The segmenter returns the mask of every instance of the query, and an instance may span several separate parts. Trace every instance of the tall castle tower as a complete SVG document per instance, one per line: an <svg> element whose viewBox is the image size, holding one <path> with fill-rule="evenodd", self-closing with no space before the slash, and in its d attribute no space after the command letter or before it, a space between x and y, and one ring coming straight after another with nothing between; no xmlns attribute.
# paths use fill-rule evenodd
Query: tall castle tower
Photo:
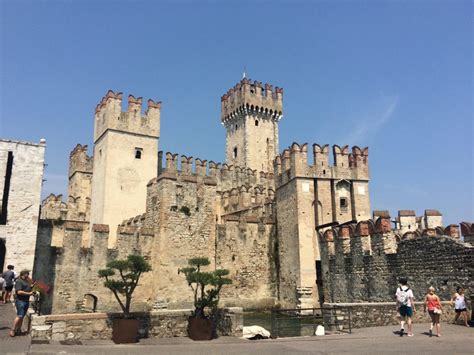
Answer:
<svg viewBox="0 0 474 355"><path fill-rule="evenodd" d="M148 100L146 113L142 116L142 98L129 95L127 112L122 112L122 93L114 93L111 89L96 107L94 137L94 151L92 189L91 214L90 219L91 224L110 224L111 243L114 243L117 225L127 218L143 213L146 205L146 184L157 175L157 163L158 141L160 133L160 113L161 103Z"/></svg>
<svg viewBox="0 0 474 355"><path fill-rule="evenodd" d="M273 171L273 160L278 154L278 121L282 118L283 104L283 89L276 87L274 91L272 85L267 84L263 86L261 82L256 81L252 82L245 78L237 84L221 97L221 120L226 130L226 160L227 164L237 165L255 170L268 172Z"/></svg>
<svg viewBox="0 0 474 355"><path fill-rule="evenodd" d="M77 144L70 154L70 156L68 190L68 206L67 219L70 220L89 221L90 217L91 190L93 171L93 158L87 155L87 145Z"/></svg>

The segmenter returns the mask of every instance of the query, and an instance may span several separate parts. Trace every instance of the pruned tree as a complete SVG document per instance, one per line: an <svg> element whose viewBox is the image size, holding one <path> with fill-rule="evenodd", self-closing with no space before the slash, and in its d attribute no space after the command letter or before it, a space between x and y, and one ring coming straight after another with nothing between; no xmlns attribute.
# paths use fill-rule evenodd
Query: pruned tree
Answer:
<svg viewBox="0 0 474 355"><path fill-rule="evenodd" d="M185 276L187 281L193 292L194 298L194 304L195 308L193 316L197 318L207 318L205 312L205 308L209 308L213 314L217 308L220 297L220 292L223 286L227 284L231 284L232 280L226 277L229 273L229 271L225 269L220 269L206 272L201 270L202 267L210 265L209 259L205 257L196 257L188 260L189 267L183 268L178 270L178 273L183 273Z"/></svg>
<svg viewBox="0 0 474 355"><path fill-rule="evenodd" d="M151 265L145 260L143 256L137 255L130 255L124 260L113 260L107 263L107 268L99 270L98 273L99 277L105 278L104 286L108 288L112 291L124 314L124 318L130 318L130 309L132 297L133 294L143 273L151 271ZM124 297L124 301L120 296Z"/></svg>

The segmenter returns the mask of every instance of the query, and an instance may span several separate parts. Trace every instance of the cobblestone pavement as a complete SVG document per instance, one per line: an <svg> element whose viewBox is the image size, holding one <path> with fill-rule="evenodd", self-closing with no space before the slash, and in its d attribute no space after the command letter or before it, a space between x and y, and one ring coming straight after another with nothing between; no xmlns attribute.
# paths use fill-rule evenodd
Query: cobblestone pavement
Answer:
<svg viewBox="0 0 474 355"><path fill-rule="evenodd" d="M81 345L65 345L55 342L43 344L34 341L30 346L31 341L29 336L9 338L7 333L15 316L13 305L0 305L0 354L123 354L164 354L168 355L181 354L192 354L196 355L221 354L229 355L240 354L275 355L286 354L424 354L474 354L474 329L452 324L442 323L442 338L428 337L429 324L416 324L414 328L414 337L399 337L396 326L355 329L352 334L321 337L284 338L273 340L250 341L237 338L224 337L211 341L195 342L187 338L153 339L144 339L139 343L131 345L116 345L109 341L83 341Z"/></svg>
<svg viewBox="0 0 474 355"><path fill-rule="evenodd" d="M16 313L13 304L10 303L6 304L0 304L0 354L24 354L28 353L30 345L30 338L28 335L22 336L13 337L13 338L9 336L9 332L12 326L14 318L16 317ZM27 327L23 327L25 331Z"/></svg>

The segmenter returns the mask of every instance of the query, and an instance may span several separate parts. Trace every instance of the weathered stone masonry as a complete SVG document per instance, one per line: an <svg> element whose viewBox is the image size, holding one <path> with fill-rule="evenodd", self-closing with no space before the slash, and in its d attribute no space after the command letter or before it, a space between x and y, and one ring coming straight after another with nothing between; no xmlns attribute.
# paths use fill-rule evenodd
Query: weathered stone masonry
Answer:
<svg viewBox="0 0 474 355"><path fill-rule="evenodd" d="M442 215L437 210L426 210L424 217L417 217L413 210L401 210L396 220L396 230L391 229L390 217L386 211L375 211L370 222L370 207L368 148L333 145L330 162L328 145L313 144L311 163L308 158L308 145L294 143L280 154L278 150L278 122L283 116L283 89L244 79L221 97L221 120L226 130L226 163L222 164L184 155L157 152L160 129L160 103L149 99L147 112L141 113L142 99L129 95L127 109L121 112L122 94L109 91L95 110L94 156L87 156L87 146L77 144L70 156L68 203L63 203L60 196L51 195L44 201L36 251L35 276L55 285L50 307L54 313L75 311L83 306L83 297L90 294L98 298L98 311L117 310L117 305L111 294L97 277L97 271L113 258L124 258L131 253L143 254L150 262L154 270L144 276L133 305L134 310L192 307L191 292L183 276L177 273L191 257L204 256L211 258L210 268L229 268L233 284L223 288L221 305L263 309L280 303L284 307L314 307L323 301L342 302L392 301L398 276L408 276L418 296L430 285L437 287L445 298L458 283L472 289L472 245L460 243L458 226L442 227ZM465 243L473 240L474 230L472 223L461 223ZM319 229L325 224L355 223L332 229Z"/></svg>
<svg viewBox="0 0 474 355"><path fill-rule="evenodd" d="M41 191L44 169L45 141L41 139L40 144L0 139L0 268L4 269L9 264L13 264L16 270L27 269L32 270L35 256L35 248L37 237L41 198Z"/></svg>
<svg viewBox="0 0 474 355"><path fill-rule="evenodd" d="M389 217L380 217L374 224L372 220L325 231L320 237L323 263L324 302L374 302L393 301L399 277L407 277L417 300L422 300L430 286L434 286L441 299L448 301L457 286L465 286L467 298L474 290L474 246L459 241L459 229L452 225L443 230L431 228L400 236L397 231L391 230Z"/></svg>

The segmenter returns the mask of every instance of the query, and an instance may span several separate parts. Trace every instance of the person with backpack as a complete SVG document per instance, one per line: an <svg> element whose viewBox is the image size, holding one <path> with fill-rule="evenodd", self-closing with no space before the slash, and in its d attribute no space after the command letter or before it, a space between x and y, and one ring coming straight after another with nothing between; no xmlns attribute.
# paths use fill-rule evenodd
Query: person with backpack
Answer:
<svg viewBox="0 0 474 355"><path fill-rule="evenodd" d="M6 270L3 274L2 276L4 280L5 284L5 290L4 294L3 303L9 303L16 278L16 275L14 271L14 266L12 265L8 265Z"/></svg>
<svg viewBox="0 0 474 355"><path fill-rule="evenodd" d="M406 320L408 328L408 336L411 337L413 336L412 327L412 317L414 312L416 312L414 301L414 297L413 292L407 284L407 278L400 278L400 285L397 289L395 296L397 301L396 303L397 311L400 317L400 336L402 337L404 333L404 329L405 321Z"/></svg>

